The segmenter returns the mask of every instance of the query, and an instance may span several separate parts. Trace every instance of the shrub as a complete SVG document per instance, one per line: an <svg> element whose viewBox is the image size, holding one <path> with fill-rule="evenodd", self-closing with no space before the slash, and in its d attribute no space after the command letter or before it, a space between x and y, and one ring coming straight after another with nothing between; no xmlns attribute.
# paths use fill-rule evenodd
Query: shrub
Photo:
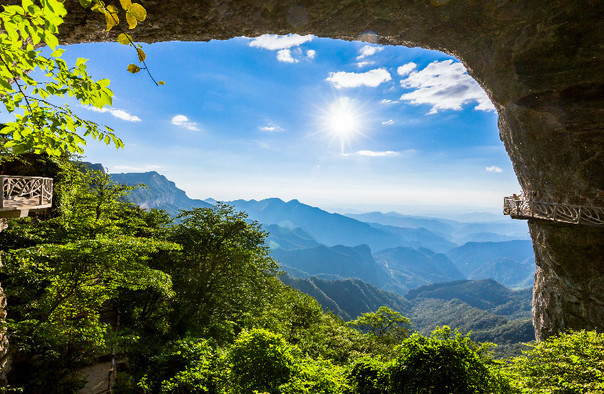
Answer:
<svg viewBox="0 0 604 394"><path fill-rule="evenodd" d="M348 376L351 387L354 393L375 394L384 394L388 393L388 380L389 378L386 364L377 359L366 357L358 360L353 364Z"/></svg>
<svg viewBox="0 0 604 394"><path fill-rule="evenodd" d="M273 391L279 386L289 381L294 374L296 361L294 355L295 347L289 344L279 335L263 329L254 329L241 332L230 349L229 360L231 368L230 377L234 392L241 393L251 393L255 390L261 392L268 392Z"/></svg>
<svg viewBox="0 0 604 394"><path fill-rule="evenodd" d="M404 341L398 349L399 353L390 368L391 387L390 392L410 394L417 393L454 393L458 394L483 393L501 393L509 391L509 387L500 374L494 367L492 360L486 353L490 345L479 345L457 331L453 335L449 327L444 326L435 330L430 337L425 337L416 333Z"/></svg>
<svg viewBox="0 0 604 394"><path fill-rule="evenodd" d="M151 358L149 367L146 373L137 386L147 392L178 393L217 393L220 385L221 377L217 365L219 356L208 340L197 338L186 338L170 343L164 351L158 355Z"/></svg>
<svg viewBox="0 0 604 394"><path fill-rule="evenodd" d="M524 393L589 393L604 392L604 334L593 331L572 331L549 338L539 343L529 345L531 349L523 352L523 356L512 359L509 368L512 385Z"/></svg>
<svg viewBox="0 0 604 394"><path fill-rule="evenodd" d="M333 364L331 361L323 359L312 359L307 357L298 361L296 371L289 382L279 387L279 393L288 394L305 394L309 393L318 394L341 394L346 392L347 386L345 368Z"/></svg>

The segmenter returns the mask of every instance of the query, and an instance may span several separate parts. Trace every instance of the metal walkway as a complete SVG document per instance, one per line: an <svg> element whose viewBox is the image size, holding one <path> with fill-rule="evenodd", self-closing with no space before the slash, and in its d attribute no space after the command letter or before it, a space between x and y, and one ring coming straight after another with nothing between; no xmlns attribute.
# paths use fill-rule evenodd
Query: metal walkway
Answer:
<svg viewBox="0 0 604 394"><path fill-rule="evenodd" d="M594 226L604 226L604 208L554 203L528 200L521 196L516 196L509 197L505 197L503 213L510 216L514 219L538 219L570 224L580 224Z"/></svg>

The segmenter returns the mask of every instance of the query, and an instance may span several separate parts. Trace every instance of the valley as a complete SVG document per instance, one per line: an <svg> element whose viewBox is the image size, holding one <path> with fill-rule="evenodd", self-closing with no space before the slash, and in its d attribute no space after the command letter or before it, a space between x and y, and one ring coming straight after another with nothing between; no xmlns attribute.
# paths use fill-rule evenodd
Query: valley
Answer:
<svg viewBox="0 0 604 394"><path fill-rule="evenodd" d="M249 220L257 221L268 234L267 245L283 272L281 278L284 283L316 298L324 309L348 321L385 305L411 318L413 329L425 334L444 324L465 332L472 331L475 340L495 342L500 346L497 351L500 356L517 353L521 342L534 340L531 316L531 290L535 267L532 246L525 223L512 221L503 217L497 221L462 222L446 219L378 212L346 215L328 212L295 200L288 201L273 198L262 200L238 200L224 202L246 213ZM145 184L148 188L138 188L127 198L142 207L164 209L175 218L180 210L211 206L217 203L212 199L191 199L172 182L156 172L110 174L116 182L131 185Z"/></svg>

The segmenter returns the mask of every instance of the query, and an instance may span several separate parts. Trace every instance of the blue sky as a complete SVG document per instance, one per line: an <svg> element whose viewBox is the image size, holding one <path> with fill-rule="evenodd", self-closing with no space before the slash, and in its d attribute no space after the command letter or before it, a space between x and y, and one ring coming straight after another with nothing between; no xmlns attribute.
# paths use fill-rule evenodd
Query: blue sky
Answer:
<svg viewBox="0 0 604 394"><path fill-rule="evenodd" d="M67 47L66 59L89 58L89 70L95 78L109 78L115 95L113 108L101 113L78 107L80 115L113 127L127 146L120 150L90 142L86 150L86 160L103 163L111 172L138 172L155 170L173 180L193 198L212 198L224 200L276 197L297 200L327 209L344 211L393 210L408 213L438 212L449 206L461 210L500 212L503 197L520 190L510 162L498 135L497 115L487 97L456 59L437 51L317 38L312 36L267 36L200 43L161 43L144 46L153 77L167 82L158 88L142 73L131 75L125 69L127 64L136 62L133 50L118 44L87 44Z"/></svg>

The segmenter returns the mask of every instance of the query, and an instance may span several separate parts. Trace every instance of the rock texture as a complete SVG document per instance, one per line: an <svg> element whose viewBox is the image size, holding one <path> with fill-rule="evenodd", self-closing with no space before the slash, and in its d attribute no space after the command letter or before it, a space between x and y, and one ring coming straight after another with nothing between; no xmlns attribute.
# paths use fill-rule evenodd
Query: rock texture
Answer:
<svg viewBox="0 0 604 394"><path fill-rule="evenodd" d="M362 38L383 44L417 46L439 50L454 55L465 64L469 72L486 90L498 111L501 135L523 189L542 200L604 206L604 23L602 0L489 0L169 0L140 0L149 12L149 19L135 30L134 37L140 41L197 40L226 39L238 36L256 36L267 33L297 33L352 40ZM567 328L604 328L603 298L604 286L598 278L604 277L604 230L577 226L560 226L536 221L530 224L538 265L534 296L536 337L541 338ZM69 20L61 30L66 43L100 41L112 39L103 31L103 16L82 10L76 1L69 1Z"/></svg>

